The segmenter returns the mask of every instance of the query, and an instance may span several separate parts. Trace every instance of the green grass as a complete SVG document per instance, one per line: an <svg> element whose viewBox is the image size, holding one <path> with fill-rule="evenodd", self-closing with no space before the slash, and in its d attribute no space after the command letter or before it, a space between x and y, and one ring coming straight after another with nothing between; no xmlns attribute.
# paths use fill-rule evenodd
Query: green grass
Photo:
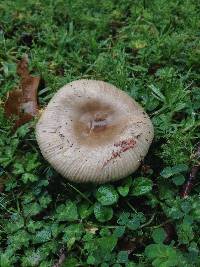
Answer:
<svg viewBox="0 0 200 267"><path fill-rule="evenodd" d="M179 193L192 165L197 163L194 156L195 147L200 137L200 90L199 86L200 50L199 26L200 6L199 1L193 0L145 0L109 0L105 1L89 0L60 0L56 1L44 0L10 1L0 1L0 94L1 99L0 120L0 178L6 180L5 190L0 193L0 267L17 266L30 266L51 267L58 259L59 252L62 247L66 255L66 259L62 266L69 267L80 266L173 267L200 267L200 236L199 232L200 222L200 185L198 179L188 199L181 199ZM68 183L51 168L41 155L34 136L34 121L18 129L16 133L12 133L12 123L3 116L3 104L7 92L17 86L16 63L25 53L29 54L31 71L44 79L39 92L39 100L41 107L45 107L52 96L59 88L70 81L82 78L97 79L107 81L121 88L138 101L149 114L155 127L155 138L144 164L151 165L147 173L142 167L130 177L115 183L99 186L92 185L88 191L88 186Z"/></svg>

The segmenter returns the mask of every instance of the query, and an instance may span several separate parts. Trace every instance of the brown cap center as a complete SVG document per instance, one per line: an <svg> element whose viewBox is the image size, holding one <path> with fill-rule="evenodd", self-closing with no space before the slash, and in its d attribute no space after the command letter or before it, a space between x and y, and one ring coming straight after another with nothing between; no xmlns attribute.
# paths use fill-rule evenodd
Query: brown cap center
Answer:
<svg viewBox="0 0 200 267"><path fill-rule="evenodd" d="M92 103L88 103L80 109L79 115L75 121L74 119L74 131L77 138L80 143L85 144L91 146L101 145L110 141L118 134L121 128L120 123L117 117L117 112L113 108L103 104L96 101Z"/></svg>

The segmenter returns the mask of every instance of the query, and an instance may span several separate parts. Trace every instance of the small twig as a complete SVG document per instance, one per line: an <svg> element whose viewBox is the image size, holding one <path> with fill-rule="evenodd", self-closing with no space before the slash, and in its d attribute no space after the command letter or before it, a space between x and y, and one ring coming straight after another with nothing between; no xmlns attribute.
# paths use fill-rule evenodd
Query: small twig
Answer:
<svg viewBox="0 0 200 267"><path fill-rule="evenodd" d="M152 226L151 226L148 228L155 229L159 228L171 222L173 221L170 219L169 219L164 222L158 225Z"/></svg>
<svg viewBox="0 0 200 267"><path fill-rule="evenodd" d="M196 177L200 169L200 163L196 164L198 165L194 165L191 169L189 176L185 184L184 185L182 190L180 194L182 198L186 198L190 195L189 194L191 191L194 184L194 182L196 179ZM197 147L196 151L195 156L197 159L200 158L200 142L197 146Z"/></svg>
<svg viewBox="0 0 200 267"><path fill-rule="evenodd" d="M197 174L200 169L200 165L196 165L198 166L193 166L189 175L189 177L186 183L183 187L181 194L182 199L183 198L187 198L189 195L194 184L194 182L196 178Z"/></svg>
<svg viewBox="0 0 200 267"><path fill-rule="evenodd" d="M150 221L148 221L140 226L140 229L150 225L154 219L155 217L155 213L154 213L149 220Z"/></svg>
<svg viewBox="0 0 200 267"><path fill-rule="evenodd" d="M90 199L86 196L79 190L75 187L69 183L67 183L67 185L77 192L79 194L87 201L91 204L93 204L91 200L90 202Z"/></svg>
<svg viewBox="0 0 200 267"><path fill-rule="evenodd" d="M132 254L133 256L140 257L144 257L144 255L143 254L133 253Z"/></svg>
<svg viewBox="0 0 200 267"><path fill-rule="evenodd" d="M136 209L131 205L129 201L126 200L127 205L131 208L131 210L135 212L136 213L138 213Z"/></svg>

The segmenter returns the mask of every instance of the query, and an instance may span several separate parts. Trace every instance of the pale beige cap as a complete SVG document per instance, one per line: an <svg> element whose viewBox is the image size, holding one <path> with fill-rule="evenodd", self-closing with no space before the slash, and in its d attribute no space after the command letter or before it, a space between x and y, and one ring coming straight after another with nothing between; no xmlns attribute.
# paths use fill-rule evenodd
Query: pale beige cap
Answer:
<svg viewBox="0 0 200 267"><path fill-rule="evenodd" d="M61 88L50 101L40 118L36 126L36 138L43 156L61 175L74 182L89 182L102 183L119 179L128 176L136 170L147 153L153 138L153 126L148 116L140 105L125 93L114 86L106 82L93 80L78 80L70 83Z"/></svg>

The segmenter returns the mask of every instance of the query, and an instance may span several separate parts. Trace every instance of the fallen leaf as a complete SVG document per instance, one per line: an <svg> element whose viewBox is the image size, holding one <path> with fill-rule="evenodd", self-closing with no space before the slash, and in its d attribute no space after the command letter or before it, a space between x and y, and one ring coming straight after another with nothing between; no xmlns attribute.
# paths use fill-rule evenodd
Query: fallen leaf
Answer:
<svg viewBox="0 0 200 267"><path fill-rule="evenodd" d="M97 227L92 226L88 226L85 228L86 232L88 232L94 234L99 230Z"/></svg>
<svg viewBox="0 0 200 267"><path fill-rule="evenodd" d="M20 77L20 83L18 88L13 90L8 93L8 96L4 107L6 116L8 117L8 118L16 116L15 125L15 129L22 125L23 124L29 121L35 116L37 115L39 110L37 100L37 92L40 80L40 76L34 76L30 75L28 68L28 58L26 54L18 63L17 66L17 73Z"/></svg>

